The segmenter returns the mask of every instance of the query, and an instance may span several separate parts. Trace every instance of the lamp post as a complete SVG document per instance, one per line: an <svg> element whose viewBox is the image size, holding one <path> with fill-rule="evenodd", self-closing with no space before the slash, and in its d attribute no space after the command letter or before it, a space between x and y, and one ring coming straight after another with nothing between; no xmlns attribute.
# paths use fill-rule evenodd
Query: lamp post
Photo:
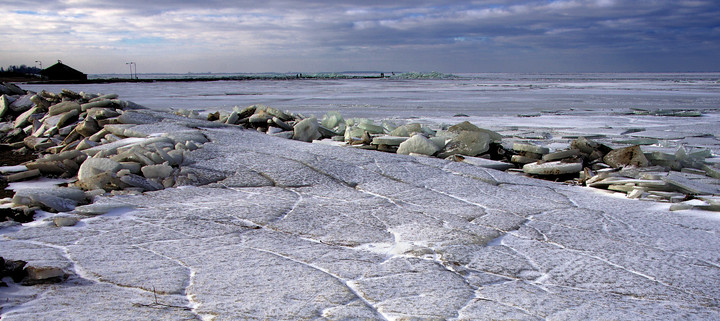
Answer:
<svg viewBox="0 0 720 321"><path fill-rule="evenodd" d="M136 64L133 62L127 62L126 65L129 65L130 69L130 79L133 79L133 65L135 65L135 79L137 79Z"/></svg>

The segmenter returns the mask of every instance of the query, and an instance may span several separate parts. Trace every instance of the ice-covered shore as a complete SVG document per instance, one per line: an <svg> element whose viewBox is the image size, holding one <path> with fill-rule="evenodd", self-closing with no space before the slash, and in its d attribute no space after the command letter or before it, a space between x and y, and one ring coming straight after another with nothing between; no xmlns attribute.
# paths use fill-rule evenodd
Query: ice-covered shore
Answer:
<svg viewBox="0 0 720 321"><path fill-rule="evenodd" d="M669 212L664 204L609 197L588 189L526 178L465 163L298 142L249 131L151 111L141 111L136 114L161 121L152 126L139 124L122 129L154 136L180 131L204 136L208 141L201 148L187 153L183 167L200 186L177 187L130 196L100 196L92 205L95 211L63 213L83 219L76 226L57 227L50 219L1 229L0 248L5 259L28 261L28 265L58 267L70 275L63 283L28 287L14 285L0 290L2 320L109 319L467 319L716 319L720 313L718 282L720 267L720 219L693 211Z"/></svg>

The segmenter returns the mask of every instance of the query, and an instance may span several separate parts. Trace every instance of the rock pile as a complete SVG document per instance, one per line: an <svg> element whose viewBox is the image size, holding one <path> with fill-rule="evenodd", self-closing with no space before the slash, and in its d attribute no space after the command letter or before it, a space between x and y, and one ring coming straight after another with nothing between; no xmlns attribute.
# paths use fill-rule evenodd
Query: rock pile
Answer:
<svg viewBox="0 0 720 321"><path fill-rule="evenodd" d="M513 167L520 168L524 174L541 179L558 180L626 193L629 198L671 202L682 202L693 199L702 199L704 203L689 206L674 206L673 209L689 208L716 209L720 190L719 169L703 161L712 154L707 150L688 152L683 146L673 155L660 152L644 152L639 145L633 145L615 149L581 136L571 142L569 148L552 152L549 148L520 141L509 144L500 133L478 127L467 121L437 130L419 123L410 123L399 126L389 121L375 122L369 119L345 119L337 112L328 112L319 123L316 118L308 118L268 107L256 105L242 109L236 107L230 115L210 114L208 119L255 129L272 135L309 142L325 142L332 139L338 145L418 156L432 156L471 163L481 166L502 169ZM633 139L621 142L626 144L640 144L657 143L646 139ZM699 116L695 113L680 113L679 116Z"/></svg>
<svg viewBox="0 0 720 321"><path fill-rule="evenodd" d="M208 115L207 120L252 129L275 136L307 142L319 142L408 155L431 156L502 170L517 171L521 168L524 174L543 179L558 180L626 193L631 198L677 202L695 199L692 208L716 209L719 182L718 167L705 162L705 158L712 156L708 150L687 150L682 146L674 155L656 151L645 153L639 145L613 149L595 141L580 137L571 142L569 148L552 152L549 148L531 144L526 140L509 139L497 132L478 127L467 121L435 129L420 123L396 124L389 121L376 122L365 118L344 119L338 112L328 112L321 120L260 105L243 108L236 107L228 114L217 112ZM69 178L69 186L52 188L18 190L11 200L4 199L4 208L11 208L4 217L28 217L37 208L55 212L71 211L78 205L89 203L94 196L106 193L139 193L192 183L192 173L184 173L180 167L185 161L187 152L197 149L208 140L199 132L168 133L151 137L135 129L140 125L152 125L162 121L162 116L142 112L142 107L130 102L118 100L116 95L77 93L65 89L59 94L43 91L39 93L27 92L11 84L1 84L0 115L5 122L0 123L0 142L18 153L31 153L39 156L26 164L22 171L8 174L5 178L8 183L43 176ZM179 110L176 114L194 118L201 118L198 112ZM58 226L72 225L76 220L69 218L55 221ZM625 142L629 144L646 144L651 142L636 139Z"/></svg>
<svg viewBox="0 0 720 321"><path fill-rule="evenodd" d="M89 203L94 196L108 192L116 193L134 193L157 190L177 185L177 180L186 152L196 149L208 140L201 134L168 133L153 138L132 129L135 125L156 123L162 120L139 111L142 107L131 102L118 100L116 94L102 95L64 90L58 94L43 91L38 93L24 91L12 84L1 84L0 90L7 93L0 95L0 116L4 121L0 126L0 142L11 148L17 153L38 155L36 160L24 163L25 170L7 175L4 179L9 183L44 176L69 178L69 186L40 189L33 188L17 190L12 200L5 200L6 206L12 207L13 213L21 211L26 214L37 208L54 212L72 211L77 205Z"/></svg>
<svg viewBox="0 0 720 321"><path fill-rule="evenodd" d="M624 193L630 198L680 203L670 209L691 209L720 210L720 169L712 166L704 161L712 154L707 150L689 152L682 145L674 155L658 152L644 153L639 145L613 149L593 141L580 137L572 142L569 149L552 153L538 146L529 147L524 144L514 144L514 150L519 153L526 152L532 148L540 159L524 164L522 170L527 174L542 178L554 179L561 175L576 176L570 181L591 187ZM693 199L703 201L685 202Z"/></svg>

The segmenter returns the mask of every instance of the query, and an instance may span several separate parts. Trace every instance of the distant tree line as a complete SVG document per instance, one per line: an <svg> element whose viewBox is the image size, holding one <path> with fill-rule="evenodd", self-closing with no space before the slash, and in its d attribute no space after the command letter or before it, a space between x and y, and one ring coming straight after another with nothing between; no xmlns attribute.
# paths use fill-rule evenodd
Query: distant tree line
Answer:
<svg viewBox="0 0 720 321"><path fill-rule="evenodd" d="M41 70L42 69L32 66L28 66L23 64L19 66L13 65L11 65L6 68L0 67L0 73L6 73L27 74L39 74Z"/></svg>

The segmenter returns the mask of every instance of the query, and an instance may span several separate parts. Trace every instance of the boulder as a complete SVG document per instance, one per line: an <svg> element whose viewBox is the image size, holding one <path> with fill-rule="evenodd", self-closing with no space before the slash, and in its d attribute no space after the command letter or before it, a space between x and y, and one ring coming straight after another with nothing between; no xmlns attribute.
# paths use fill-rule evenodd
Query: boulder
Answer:
<svg viewBox="0 0 720 321"><path fill-rule="evenodd" d="M406 124L398 127L396 128L392 131L390 133L391 136L410 137L418 133L422 133L423 132L421 124L417 123L409 123L411 124Z"/></svg>
<svg viewBox="0 0 720 321"><path fill-rule="evenodd" d="M475 156L488 151L491 140L490 135L486 133L477 131L461 131L457 136L453 138L446 144L444 149L438 156L442 158L445 158L451 155L455 155L457 154L469 156Z"/></svg>
<svg viewBox="0 0 720 321"><path fill-rule="evenodd" d="M638 145L634 146L618 149L613 150L607 153L603 159L604 162L614 168L618 168L630 165L641 167L649 166L649 162Z"/></svg>
<svg viewBox="0 0 720 321"><path fill-rule="evenodd" d="M78 179L83 180L105 172L115 173L123 168L121 164L113 160L106 158L94 158L90 157L92 158L88 158L83 162L78 171Z"/></svg>
<svg viewBox="0 0 720 321"><path fill-rule="evenodd" d="M78 217L70 216L59 215L54 217L53 218L53 222L56 226L61 227L65 227L72 226L76 225L79 221Z"/></svg>
<svg viewBox="0 0 720 321"><path fill-rule="evenodd" d="M27 275L22 281L22 285L34 285L41 284L58 283L63 281L69 277L61 268L57 267L39 267L29 266L25 268Z"/></svg>
<svg viewBox="0 0 720 321"><path fill-rule="evenodd" d="M382 126L376 125L371 122L362 122L358 124L357 123L357 127L362 129L371 134L381 134L385 131L384 130Z"/></svg>
<svg viewBox="0 0 720 321"><path fill-rule="evenodd" d="M498 133L491 130L480 128L467 121L463 122L452 126L447 129L448 132L459 133L463 131L472 131L481 132L485 133L489 135L493 142L501 142L503 137Z"/></svg>
<svg viewBox="0 0 720 321"><path fill-rule="evenodd" d="M95 118L87 116L85 120L81 122L76 126L75 130L84 137L88 137L91 136L99 131L100 131L100 127L95 119Z"/></svg>
<svg viewBox="0 0 720 321"><path fill-rule="evenodd" d="M49 107L48 114L51 116L57 115L69 112L73 110L75 110L79 112L81 111L81 105L74 101L66 101L54 105Z"/></svg>
<svg viewBox="0 0 720 321"><path fill-rule="evenodd" d="M159 164L155 165L148 165L141 167L141 171L144 177L149 178L164 178L168 177L172 174L173 170L171 166L163 164Z"/></svg>
<svg viewBox="0 0 720 321"><path fill-rule="evenodd" d="M32 102L31 97L34 95L30 94L25 95L21 96L20 97L11 103L9 107L12 111L16 113L20 113L24 112L28 110L32 107L34 103Z"/></svg>
<svg viewBox="0 0 720 321"><path fill-rule="evenodd" d="M22 128L32 123L30 120L33 115L41 113L39 112L41 111L34 107L24 111L23 113L16 118L13 124L14 128ZM43 116L41 116L34 116L39 118Z"/></svg>
<svg viewBox="0 0 720 321"><path fill-rule="evenodd" d="M439 150L437 146L431 141L422 135L416 133L415 135L401 143L398 148L397 153L400 154L408 155L412 153L426 155L433 155Z"/></svg>
<svg viewBox="0 0 720 321"><path fill-rule="evenodd" d="M121 181L129 186L141 188L148 191L154 191L158 190L163 189L163 185L160 184L151 180L149 180L144 177L138 175L132 174L127 174L119 178Z"/></svg>
<svg viewBox="0 0 720 321"><path fill-rule="evenodd" d="M292 139L306 142L310 142L321 137L321 133L319 131L319 125L316 118L312 117L313 118L308 118L301 121L296 124L293 129L293 135Z"/></svg>
<svg viewBox="0 0 720 321"><path fill-rule="evenodd" d="M330 111L323 117L321 121L321 125L331 129L333 129L337 127L341 124L345 122L342 116L341 115L338 111Z"/></svg>
<svg viewBox="0 0 720 321"><path fill-rule="evenodd" d="M10 99L7 95L3 94L4 95L0 95L0 118L4 117L10 110L11 112L10 105L13 100Z"/></svg>

